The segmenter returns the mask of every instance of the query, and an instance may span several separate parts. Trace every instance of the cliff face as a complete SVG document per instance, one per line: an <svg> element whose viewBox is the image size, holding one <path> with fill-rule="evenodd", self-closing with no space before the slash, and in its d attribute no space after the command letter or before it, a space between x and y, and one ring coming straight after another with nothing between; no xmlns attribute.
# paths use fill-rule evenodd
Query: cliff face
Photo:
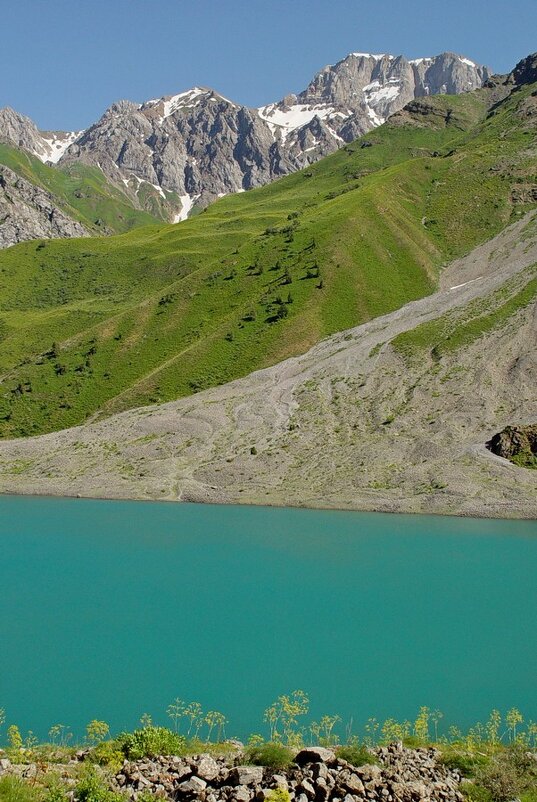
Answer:
<svg viewBox="0 0 537 802"><path fill-rule="evenodd" d="M85 228L62 211L56 206L54 196L22 178L7 167L0 166L0 248L5 248L23 241L44 238L65 238L90 236Z"/></svg>

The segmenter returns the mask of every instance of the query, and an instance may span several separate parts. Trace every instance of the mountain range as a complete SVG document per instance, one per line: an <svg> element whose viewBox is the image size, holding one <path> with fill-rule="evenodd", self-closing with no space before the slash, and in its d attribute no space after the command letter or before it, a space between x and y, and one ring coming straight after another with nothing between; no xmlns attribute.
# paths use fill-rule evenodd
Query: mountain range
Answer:
<svg viewBox="0 0 537 802"><path fill-rule="evenodd" d="M411 60L386 54L352 53L334 65L325 66L303 91L257 109L237 104L211 89L197 87L174 95L137 103L126 100L113 104L95 124L80 132L42 132L30 119L8 108L0 109L0 141L11 144L69 176L77 169L97 169L106 186L107 202L119 192L123 204L154 218L177 223L224 195L252 189L307 166L375 128L413 99L438 94L456 94L480 88L490 77L489 69L452 53ZM98 211L88 218L81 217L75 197L67 198L67 206L58 201L53 217L72 216L75 227L50 225L51 217L5 174L8 194L0 190L0 209L3 213L1 244L7 245L38 236L80 236L85 231L112 233L128 228L119 220L108 220ZM84 195L94 191L90 185L77 188ZM131 225L148 221L129 216ZM26 181L33 178L27 167Z"/></svg>
<svg viewBox="0 0 537 802"><path fill-rule="evenodd" d="M181 224L132 225L122 234L24 242L0 252L0 460L0 490L122 497L284 504L485 515L537 516L537 479L532 452L514 462L487 449L500 432L531 432L536 419L537 339L537 56L524 58L508 76L489 76L481 88L458 94L423 95L412 99L383 124L306 167L246 193L232 192ZM38 161L48 182L65 168L81 192L91 176L94 192L109 190L96 182L103 171L79 161L58 169ZM95 196L78 198L80 215L87 217ZM66 204L69 197L67 184L59 182Z"/></svg>

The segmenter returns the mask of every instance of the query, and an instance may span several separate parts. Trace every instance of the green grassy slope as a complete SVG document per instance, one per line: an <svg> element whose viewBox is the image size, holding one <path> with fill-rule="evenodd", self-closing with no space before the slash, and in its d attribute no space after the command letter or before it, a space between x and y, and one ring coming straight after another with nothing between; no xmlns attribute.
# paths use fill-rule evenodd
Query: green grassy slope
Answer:
<svg viewBox="0 0 537 802"><path fill-rule="evenodd" d="M155 207L155 215L133 208L130 200L125 194L108 182L101 170L97 168L78 163L63 167L51 167L25 151L0 143L0 165L5 165L24 178L54 195L58 206L70 216L85 225L91 233L123 233L135 227L154 223L156 218L161 216Z"/></svg>
<svg viewBox="0 0 537 802"><path fill-rule="evenodd" d="M489 114L490 94L487 90L461 96L424 99L379 129L311 167L258 190L221 199L202 214L179 225L142 228L114 238L26 243L0 253L0 430L3 437L33 434L77 424L96 414L107 414L137 405L178 397L234 378L305 350L325 335L350 327L433 291L441 264L494 235L530 206L525 187L535 179L536 118L524 112L534 86L516 92Z"/></svg>

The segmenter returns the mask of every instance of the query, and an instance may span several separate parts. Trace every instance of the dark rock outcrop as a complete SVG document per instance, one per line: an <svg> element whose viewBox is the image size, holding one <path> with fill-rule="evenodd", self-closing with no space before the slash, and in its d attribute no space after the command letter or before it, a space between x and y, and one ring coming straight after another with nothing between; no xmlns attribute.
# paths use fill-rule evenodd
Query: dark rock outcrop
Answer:
<svg viewBox="0 0 537 802"><path fill-rule="evenodd" d="M514 69L507 79L509 83L513 83L517 86L521 86L537 82L537 53L533 53L518 62Z"/></svg>
<svg viewBox="0 0 537 802"><path fill-rule="evenodd" d="M486 444L487 448L496 455L509 460L523 467L533 468L537 468L537 424L523 426L508 426L500 432L494 435Z"/></svg>

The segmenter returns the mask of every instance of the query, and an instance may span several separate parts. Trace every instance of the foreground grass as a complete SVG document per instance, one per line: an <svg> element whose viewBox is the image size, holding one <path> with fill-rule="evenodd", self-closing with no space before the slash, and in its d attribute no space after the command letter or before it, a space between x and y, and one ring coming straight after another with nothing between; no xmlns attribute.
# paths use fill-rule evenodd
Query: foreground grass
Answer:
<svg viewBox="0 0 537 802"><path fill-rule="evenodd" d="M325 336L393 310L434 290L440 266L497 233L526 209L525 203L512 204L513 190L534 173L535 131L519 112L532 87L515 93L488 115L488 90L460 96L431 98L367 136L367 144L360 140L305 170L261 189L223 199L201 214L177 226L155 226L136 230L116 238L26 243L0 253L0 436L25 436L63 428L135 406L170 400L225 382L304 351Z"/></svg>

